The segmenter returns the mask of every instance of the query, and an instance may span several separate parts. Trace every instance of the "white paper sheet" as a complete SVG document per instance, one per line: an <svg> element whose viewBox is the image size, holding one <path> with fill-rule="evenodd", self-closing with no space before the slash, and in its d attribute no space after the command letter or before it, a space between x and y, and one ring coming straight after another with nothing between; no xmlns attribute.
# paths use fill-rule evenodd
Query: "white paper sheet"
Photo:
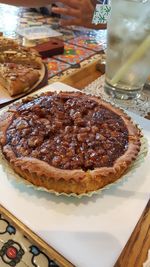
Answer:
<svg viewBox="0 0 150 267"><path fill-rule="evenodd" d="M63 196L58 197L45 192L39 192L33 189L8 181L8 180L0 165L0 203L14 215L63 255L77 267L112 267L130 236L146 205L150 196L150 152L144 162L129 179L120 181L98 195L95 195L90 198L86 197L80 199L72 198L67 198ZM131 114L134 120L142 127L150 145L150 122L136 115ZM66 89L66 85L59 83L55 83L48 86L42 90L52 89ZM71 87L67 87L69 91Z"/></svg>

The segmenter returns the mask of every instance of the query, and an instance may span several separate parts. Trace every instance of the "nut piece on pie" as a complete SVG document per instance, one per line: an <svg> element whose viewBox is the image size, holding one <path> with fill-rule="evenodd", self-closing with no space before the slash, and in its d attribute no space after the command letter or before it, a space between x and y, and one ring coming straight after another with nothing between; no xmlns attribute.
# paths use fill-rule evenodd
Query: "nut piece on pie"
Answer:
<svg viewBox="0 0 150 267"><path fill-rule="evenodd" d="M131 163L135 160L140 148L140 132L138 128L124 112L99 98L78 92L63 92L57 93L48 92L34 98L32 97L23 100L3 115L0 125L1 133L0 140L2 151L5 157L15 171L17 173L25 179L37 186L40 186L60 192L81 194L97 190L119 179L127 170Z"/></svg>
<svg viewBox="0 0 150 267"><path fill-rule="evenodd" d="M19 48L19 44L14 40L9 38L1 37L0 38L0 52L1 52L11 49L15 50Z"/></svg>
<svg viewBox="0 0 150 267"><path fill-rule="evenodd" d="M32 87L38 80L40 75L39 76L39 71L22 65L13 63L6 63L0 65L0 84L7 89L7 90L11 96L15 96L16 95L24 92Z"/></svg>
<svg viewBox="0 0 150 267"><path fill-rule="evenodd" d="M34 50L29 50L29 51L25 48L20 48L17 50L9 50L1 52L0 53L0 63L13 63L25 65L29 67L40 69L41 69L42 64L42 60L40 56L36 50L34 53Z"/></svg>

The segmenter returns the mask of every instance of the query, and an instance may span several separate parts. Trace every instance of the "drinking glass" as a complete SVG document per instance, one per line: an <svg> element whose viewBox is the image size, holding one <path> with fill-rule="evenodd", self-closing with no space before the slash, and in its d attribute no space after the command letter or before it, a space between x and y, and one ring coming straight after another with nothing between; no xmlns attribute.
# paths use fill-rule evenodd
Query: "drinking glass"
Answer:
<svg viewBox="0 0 150 267"><path fill-rule="evenodd" d="M106 64L105 92L108 94L120 99L131 99L140 97L141 91L145 82L150 73L150 0L111 0L111 13L108 21L107 28L107 41Z"/></svg>

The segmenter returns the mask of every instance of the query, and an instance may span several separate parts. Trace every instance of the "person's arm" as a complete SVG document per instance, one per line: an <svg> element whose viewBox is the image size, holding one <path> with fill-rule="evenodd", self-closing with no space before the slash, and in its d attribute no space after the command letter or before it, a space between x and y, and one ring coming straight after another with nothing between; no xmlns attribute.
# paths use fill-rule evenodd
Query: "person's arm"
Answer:
<svg viewBox="0 0 150 267"><path fill-rule="evenodd" d="M92 24L92 20L95 7L97 1L93 0L56 0L64 4L64 7L53 7L51 11L57 14L68 16L70 16L70 18L62 19L60 21L61 25L64 26L68 26L72 25L83 26L89 28L100 29L104 29L106 28L106 24L104 24L96 25Z"/></svg>
<svg viewBox="0 0 150 267"><path fill-rule="evenodd" d="M1 0L0 4L1 2L1 4L5 4L19 6L31 7L35 7L48 5L53 1L49 0L24 0L26 1L18 0Z"/></svg>

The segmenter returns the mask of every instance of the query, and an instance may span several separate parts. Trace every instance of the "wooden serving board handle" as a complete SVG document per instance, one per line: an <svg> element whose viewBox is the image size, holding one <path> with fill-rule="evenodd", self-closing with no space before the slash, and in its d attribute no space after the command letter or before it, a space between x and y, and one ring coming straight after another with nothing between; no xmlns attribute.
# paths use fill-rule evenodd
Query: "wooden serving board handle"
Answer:
<svg viewBox="0 0 150 267"><path fill-rule="evenodd" d="M144 262L146 261L148 255L148 251L150 248L150 200L149 200L147 205L142 214L131 236L123 250L120 256L114 266L115 267L142 267Z"/></svg>
<svg viewBox="0 0 150 267"><path fill-rule="evenodd" d="M99 59L95 60L92 61L92 62L85 66L78 69L71 74L69 75L63 76L60 80L60 82L62 82L66 84L81 90L83 90L85 86L89 85L91 83L102 75L104 74L104 65L99 63ZM98 62L100 66L99 67L98 69L97 66Z"/></svg>

